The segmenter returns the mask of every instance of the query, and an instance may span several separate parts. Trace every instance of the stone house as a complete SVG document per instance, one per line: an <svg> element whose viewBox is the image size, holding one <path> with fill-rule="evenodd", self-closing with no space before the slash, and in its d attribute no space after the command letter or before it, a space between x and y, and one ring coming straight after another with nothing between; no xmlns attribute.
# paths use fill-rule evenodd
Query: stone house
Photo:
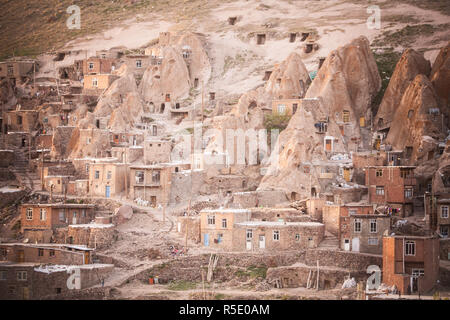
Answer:
<svg viewBox="0 0 450 320"><path fill-rule="evenodd" d="M92 263L91 251L94 250L81 246L75 246L68 244L34 244L12 243L5 244L0 244L0 261L7 261L19 263L26 262L34 262L42 264L73 265L80 265Z"/></svg>
<svg viewBox="0 0 450 320"><path fill-rule="evenodd" d="M38 112L31 110L13 110L6 113L7 120L6 124L9 132L15 132L13 131L22 132L31 132L37 130L38 120Z"/></svg>
<svg viewBox="0 0 450 320"><path fill-rule="evenodd" d="M35 61L17 61L11 60L9 61L0 62L0 79L7 78L11 79L15 82L21 81L22 82L26 77L31 76L35 65ZM37 67L36 70L37 72Z"/></svg>
<svg viewBox="0 0 450 320"><path fill-rule="evenodd" d="M27 238L34 242L49 243L53 235L53 231L57 228L66 227L70 224L81 224L90 222L94 217L94 205L90 204L72 204L56 203L54 204L24 204L20 207L21 221L21 233Z"/></svg>
<svg viewBox="0 0 450 320"><path fill-rule="evenodd" d="M123 56L123 61L127 66L129 71L133 73L135 77L140 78L142 77L145 71L151 64L151 56L143 55L128 55L124 57Z"/></svg>
<svg viewBox="0 0 450 320"><path fill-rule="evenodd" d="M296 112L298 108L301 103L301 99L283 99L279 100L273 100L272 103L272 114L275 115L284 115L291 116L296 113Z"/></svg>
<svg viewBox="0 0 450 320"><path fill-rule="evenodd" d="M387 205L392 208L394 215L405 217L412 215L413 211L413 201L415 193L415 189L417 182L414 173L415 166L371 166L366 168L366 174L365 183L368 188L368 202L383 205Z"/></svg>
<svg viewBox="0 0 450 320"><path fill-rule="evenodd" d="M132 199L137 199L139 198L145 201L149 201L151 206L155 207L159 204L163 205L167 205L170 200L171 187L173 174L189 168L189 164L173 164L161 163L163 164L149 165L134 165L130 167L130 195Z"/></svg>
<svg viewBox="0 0 450 320"><path fill-rule="evenodd" d="M91 74L85 76L83 82L83 89L84 87L83 93L86 94L98 95L102 93L102 92L110 87L110 86L118 77L114 75L108 74Z"/></svg>
<svg viewBox="0 0 450 320"><path fill-rule="evenodd" d="M442 198L438 200L437 201L437 230L441 236L446 238L449 237L450 227L450 218L449 214L450 202L450 198Z"/></svg>
<svg viewBox="0 0 450 320"><path fill-rule="evenodd" d="M200 225L201 241L205 247L209 247L222 248L229 251L233 249L233 229L235 224L241 222L249 221L251 217L251 211L244 209L205 209L200 212Z"/></svg>
<svg viewBox="0 0 450 320"><path fill-rule="evenodd" d="M123 163L99 162L94 162L89 164L89 191L91 196L97 196L109 198L119 195L127 188L128 182L126 181L128 172L126 165Z"/></svg>
<svg viewBox="0 0 450 320"><path fill-rule="evenodd" d="M144 140L144 164L149 165L147 164L162 163L169 162L172 149L172 144L170 140L159 140L154 139L150 140Z"/></svg>
<svg viewBox="0 0 450 320"><path fill-rule="evenodd" d="M93 57L83 60L83 75L96 74L111 74L116 68L116 60L111 58Z"/></svg>
<svg viewBox="0 0 450 320"><path fill-rule="evenodd" d="M247 221L243 222L235 223L233 230L233 234L232 247L233 251L267 251L294 250L310 248L316 248L323 239L325 228L323 224L316 222L290 222L268 221Z"/></svg>
<svg viewBox="0 0 450 320"><path fill-rule="evenodd" d="M51 298L57 298L71 292L84 289L101 284L101 279L106 277L114 269L114 265L106 264L70 265L41 265L40 263L32 262L19 263L11 262L0 262L0 300L37 300ZM69 289L67 284L73 269L80 269L80 288Z"/></svg>
<svg viewBox="0 0 450 320"><path fill-rule="evenodd" d="M411 294L424 293L429 291L436 285L439 278L439 238L432 236L388 236L383 238L383 259L382 282L390 286L395 285L402 294Z"/></svg>

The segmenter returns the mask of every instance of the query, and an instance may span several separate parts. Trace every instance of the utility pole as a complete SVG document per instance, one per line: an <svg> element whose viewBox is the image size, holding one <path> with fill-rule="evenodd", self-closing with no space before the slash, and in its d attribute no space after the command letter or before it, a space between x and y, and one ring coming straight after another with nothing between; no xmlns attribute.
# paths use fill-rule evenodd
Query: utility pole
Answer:
<svg viewBox="0 0 450 320"><path fill-rule="evenodd" d="M126 152L124 152L125 166L125 192L126 192L125 197L127 200L128 196L128 178L127 161L127 156ZM145 173L144 171L144 175L145 177ZM145 181L145 178L144 179Z"/></svg>
<svg viewBox="0 0 450 320"><path fill-rule="evenodd" d="M41 187L43 192L45 188L44 181L44 156L43 147L43 143L41 143Z"/></svg>

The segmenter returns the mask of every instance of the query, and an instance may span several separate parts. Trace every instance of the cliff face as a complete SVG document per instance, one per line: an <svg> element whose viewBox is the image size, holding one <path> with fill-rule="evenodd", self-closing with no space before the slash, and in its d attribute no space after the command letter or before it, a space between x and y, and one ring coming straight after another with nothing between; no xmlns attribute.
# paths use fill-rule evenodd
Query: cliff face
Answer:
<svg viewBox="0 0 450 320"><path fill-rule="evenodd" d="M386 139L386 143L392 145L393 149L400 150L405 150L410 147L410 164L416 164L433 159L429 153L435 150L439 141L444 138L442 116L429 114L431 109L436 109L440 111L438 104L438 98L432 84L426 76L418 74L405 91L391 123L390 130Z"/></svg>
<svg viewBox="0 0 450 320"><path fill-rule="evenodd" d="M279 65L275 67L265 87L266 92L272 95L274 99L288 99L304 97L311 82L308 72L300 57L300 55L294 52L289 55L288 58Z"/></svg>
<svg viewBox="0 0 450 320"><path fill-rule="evenodd" d="M259 190L276 189L285 191L292 199L292 194L298 194L302 197L310 196L312 188L319 192L329 191L333 182L341 182L337 176L332 174L333 178L321 179L320 175L328 170L329 159L333 153L345 153L358 147L361 142L360 118L365 117L370 111L371 102L381 87L381 81L374 58L370 50L368 40L362 37L330 53L311 85L297 112L291 119L287 128L279 136L269 168L260 185ZM326 130L319 131L318 127L320 123L326 124ZM340 165L332 164L335 168ZM275 153L279 149L279 156Z"/></svg>
<svg viewBox="0 0 450 320"><path fill-rule="evenodd" d="M368 38L360 37L350 43L331 52L322 66L307 93L306 98L322 97L323 104L329 114L330 120L343 126L342 132L348 146L349 150L354 150L362 145L360 125L361 117L365 123L370 117L370 107L373 99L381 88L381 81L375 60L369 46Z"/></svg>
<svg viewBox="0 0 450 320"><path fill-rule="evenodd" d="M435 61L430 75L430 79L433 85L438 96L441 107L443 112L447 118L447 127L450 127L450 110L449 106L450 100L450 41L447 46L441 49L441 50Z"/></svg>
<svg viewBox="0 0 450 320"><path fill-rule="evenodd" d="M166 46L161 49L161 53L163 57L162 61L160 65L150 65L145 72L141 83L139 87L139 91L142 97L145 102L152 102L156 108L159 108L161 103L166 103L166 94L170 94L170 100L175 102L179 99L183 99L188 97L190 88L190 82L189 71L181 53L171 46ZM168 108L164 108L164 112L169 112Z"/></svg>
<svg viewBox="0 0 450 320"><path fill-rule="evenodd" d="M407 49L402 56L397 64L378 110L374 123L375 128L380 129L389 126L395 114L397 108L403 96L406 89L418 74L422 74L426 76L430 74L431 67L429 61L425 59L422 55L411 49Z"/></svg>

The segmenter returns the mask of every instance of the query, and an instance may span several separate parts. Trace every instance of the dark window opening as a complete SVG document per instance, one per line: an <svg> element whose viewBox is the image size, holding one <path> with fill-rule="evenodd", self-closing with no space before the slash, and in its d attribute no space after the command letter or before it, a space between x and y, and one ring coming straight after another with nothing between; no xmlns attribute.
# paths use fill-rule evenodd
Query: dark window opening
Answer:
<svg viewBox="0 0 450 320"><path fill-rule="evenodd" d="M264 44L266 39L266 35L264 34L258 34L257 37L257 43L258 45L262 45Z"/></svg>
<svg viewBox="0 0 450 320"><path fill-rule="evenodd" d="M290 40L288 40L292 43L295 42L297 34L295 33L290 33Z"/></svg>

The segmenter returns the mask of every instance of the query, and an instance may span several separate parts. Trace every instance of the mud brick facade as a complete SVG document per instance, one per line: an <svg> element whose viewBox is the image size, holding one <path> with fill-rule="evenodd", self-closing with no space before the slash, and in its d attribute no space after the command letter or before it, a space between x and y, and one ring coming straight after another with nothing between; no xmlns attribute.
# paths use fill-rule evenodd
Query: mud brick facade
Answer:
<svg viewBox="0 0 450 320"><path fill-rule="evenodd" d="M347 216L341 216L341 221L339 237L340 248L346 251L350 251L377 254L382 254L382 239L384 234L390 231L391 223L391 216L374 214L350 214Z"/></svg>
<svg viewBox="0 0 450 320"><path fill-rule="evenodd" d="M73 244L80 245L84 245L90 248L101 249L110 246L113 242L116 234L114 231L114 224L100 224L96 223L94 224L90 224L72 225L68 227L67 239L66 242Z"/></svg>
<svg viewBox="0 0 450 320"><path fill-rule="evenodd" d="M14 164L15 156L14 151L12 150L0 150L0 167L5 168L9 167L9 166Z"/></svg>
<svg viewBox="0 0 450 320"><path fill-rule="evenodd" d="M170 155L172 150L171 141L161 140L145 140L144 143L144 164L148 165L151 164L169 162L170 160Z"/></svg>
<svg viewBox="0 0 450 320"><path fill-rule="evenodd" d="M26 244L14 243L12 244L0 244L0 261L8 261L17 263L30 262L45 264L50 264L61 265L65 264L72 265L76 265L91 264L91 249L80 247L82 246L75 246L55 244Z"/></svg>
<svg viewBox="0 0 450 320"><path fill-rule="evenodd" d="M126 184L127 166L123 163L97 162L99 163L89 163L89 189L90 195L104 197L108 198L116 196L123 192L126 188Z"/></svg>
<svg viewBox="0 0 450 320"><path fill-rule="evenodd" d="M374 203L382 205L388 205L395 209L400 209L399 216L404 217L412 215L413 211L413 200L416 190L416 179L414 176L414 171L415 167L407 166L373 166L366 168L366 186L368 187L369 197L369 203Z"/></svg>
<svg viewBox="0 0 450 320"><path fill-rule="evenodd" d="M95 74L110 74L114 70L116 66L115 59L108 58L104 58L92 57L91 58L83 60L83 73L84 75Z"/></svg>
<svg viewBox="0 0 450 320"><path fill-rule="evenodd" d="M71 224L82 224L89 223L94 217L94 205L86 204L23 204L20 209L21 215L21 232L33 242L50 242L52 234L52 230L56 228L65 227Z"/></svg>
<svg viewBox="0 0 450 320"><path fill-rule="evenodd" d="M273 100L272 103L272 114L275 115L284 115L291 116L296 113L297 110L301 104L301 99L283 99L281 100Z"/></svg>
<svg viewBox="0 0 450 320"><path fill-rule="evenodd" d="M133 73L136 77L142 77L145 71L151 64L151 58L150 56L142 55L128 55L123 58L123 62L127 65L129 71Z"/></svg>
<svg viewBox="0 0 450 320"><path fill-rule="evenodd" d="M308 215L304 214L300 211L296 209L292 208L248 208L251 212L252 220L263 221L278 221L285 222L283 221L292 222L308 222L313 219Z"/></svg>
<svg viewBox="0 0 450 320"><path fill-rule="evenodd" d="M180 171L189 169L191 165L182 163L176 164L174 163L170 164L145 165L136 165L130 167L130 197L133 199L141 199L149 202L151 206L156 206L159 204L164 205L168 205L170 201L173 176Z"/></svg>
<svg viewBox="0 0 450 320"><path fill-rule="evenodd" d="M439 239L435 237L399 236L389 236L383 238L383 273L382 282L390 286L395 285L402 294L421 293L425 293L429 291L436 285L439 278Z"/></svg>
<svg viewBox="0 0 450 320"><path fill-rule="evenodd" d="M31 110L13 110L15 111L10 111L6 113L8 131L13 132L15 131L20 132L31 132L37 129L38 112Z"/></svg>
<svg viewBox="0 0 450 320"><path fill-rule="evenodd" d="M353 181L361 185L365 185L365 168L372 166L381 166L386 165L386 153L378 151L371 152L352 152L353 174Z"/></svg>
<svg viewBox="0 0 450 320"><path fill-rule="evenodd" d="M83 93L87 95L93 95L100 94L110 86L118 77L114 75L106 74L97 74L93 75L85 75L83 84L84 88Z"/></svg>
<svg viewBox="0 0 450 320"><path fill-rule="evenodd" d="M200 243L201 239L200 224L200 217L181 216L177 218L177 232L183 236L185 237L187 231L187 238L190 240L194 241L196 243Z"/></svg>
<svg viewBox="0 0 450 320"><path fill-rule="evenodd" d="M105 278L113 269L115 265L100 264L96 264L73 266L56 266L48 265L44 266L34 263L22 263L0 262L0 274L4 280L0 280L0 300L35 300L46 299L46 297L68 294L75 291L80 291L77 289L68 289L67 282L74 268L80 268L80 290L101 284L101 280Z"/></svg>
<svg viewBox="0 0 450 320"><path fill-rule="evenodd" d="M218 209L214 210L203 210L200 212L201 238L202 244L206 247L211 247L222 248L225 250L232 250L233 246L233 229L235 224L241 222L249 221L251 217L251 211L244 209Z"/></svg>
<svg viewBox="0 0 450 320"><path fill-rule="evenodd" d="M324 236L325 228L323 224L315 222L280 222L258 221L245 221L247 222L236 223L233 229L233 251L267 251L290 250L295 250L309 248L316 248L322 240Z"/></svg>
<svg viewBox="0 0 450 320"><path fill-rule="evenodd" d="M0 62L0 79L5 78L15 79L18 82L22 80L26 77L32 75L34 69L35 61L6 61L4 62ZM36 69L37 71L37 66Z"/></svg>

